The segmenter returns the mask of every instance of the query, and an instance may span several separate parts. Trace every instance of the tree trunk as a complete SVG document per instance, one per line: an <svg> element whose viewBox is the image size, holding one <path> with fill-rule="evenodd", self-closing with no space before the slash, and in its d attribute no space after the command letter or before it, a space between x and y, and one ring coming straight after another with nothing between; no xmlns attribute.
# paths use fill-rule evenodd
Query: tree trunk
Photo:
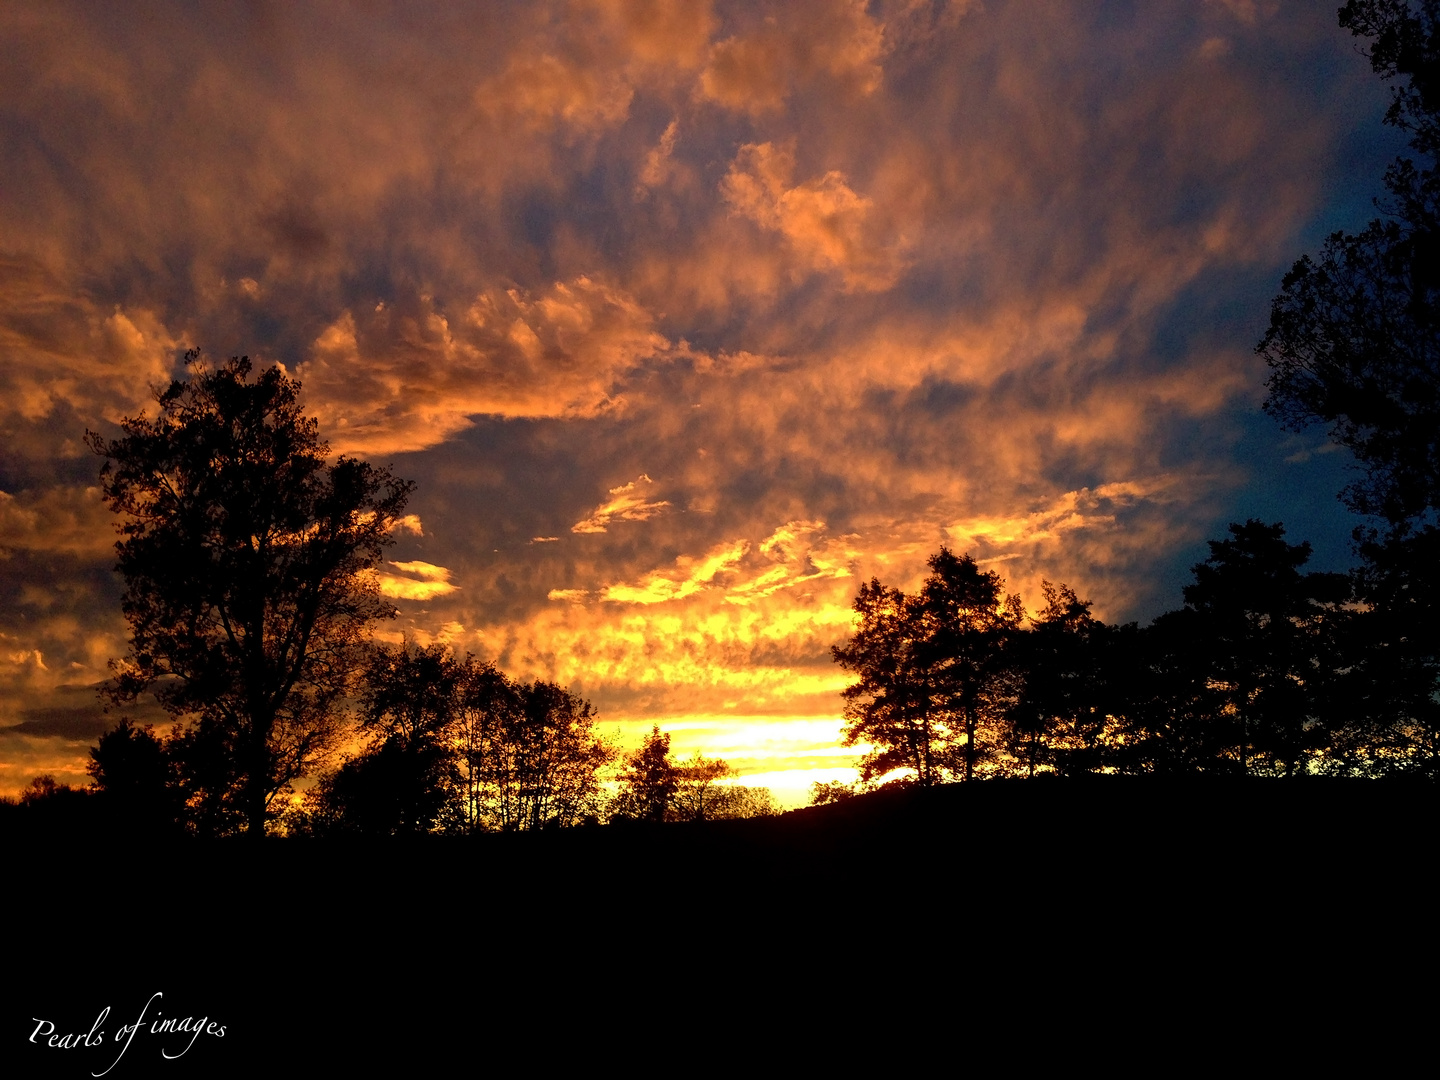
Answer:
<svg viewBox="0 0 1440 1080"><path fill-rule="evenodd" d="M975 757L975 727L973 707L967 706L965 710L965 724L967 741L965 755L965 781L973 780L973 772Z"/></svg>
<svg viewBox="0 0 1440 1080"><path fill-rule="evenodd" d="M254 722L249 737L248 757L249 765L244 780L243 795L247 837L256 840L264 839L266 820L266 799L269 774L268 734L274 720L267 723Z"/></svg>

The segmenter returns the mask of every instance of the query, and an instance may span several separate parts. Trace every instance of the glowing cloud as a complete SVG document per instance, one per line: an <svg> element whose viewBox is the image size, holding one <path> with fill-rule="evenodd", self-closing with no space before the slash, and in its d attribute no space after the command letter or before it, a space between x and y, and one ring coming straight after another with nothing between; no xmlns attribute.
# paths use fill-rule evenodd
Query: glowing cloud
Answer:
<svg viewBox="0 0 1440 1080"><path fill-rule="evenodd" d="M610 524L616 521L643 521L654 517L671 505L667 500L649 501L644 492L654 484L648 475L643 474L637 479L619 487L609 489L610 500L596 508L588 517L570 527L572 532L582 534L607 532Z"/></svg>
<svg viewBox="0 0 1440 1080"><path fill-rule="evenodd" d="M719 577L732 571L750 548L746 541L719 545L699 558L682 556L677 558L674 571L656 571L635 584L607 586L600 595L603 600L626 604L656 604L686 598L717 582Z"/></svg>
<svg viewBox="0 0 1440 1080"><path fill-rule="evenodd" d="M851 190L841 172L833 171L799 185L788 186L795 167L793 152L768 143L743 145L723 183L724 197L735 210L768 230L781 233L802 268L814 271L840 269L847 289L883 290L892 286L902 266L896 244L886 243L873 218L874 203Z"/></svg>
<svg viewBox="0 0 1440 1080"><path fill-rule="evenodd" d="M140 412L152 404L150 388L168 382L173 356L180 343L149 309L115 307L109 314L83 296L77 296L37 262L0 253L0 420L10 415L36 422L50 415L59 404L71 405L89 415L113 421Z"/></svg>
<svg viewBox="0 0 1440 1080"><path fill-rule="evenodd" d="M946 531L955 543L962 547L981 545L988 549L1007 550L1019 545L1031 545L1058 538L1067 532L1114 526L1115 515L1095 512L1106 504L1129 505L1140 499L1151 499L1164 493L1173 483L1172 478L1160 477L1145 481L1121 482L1065 493L1043 508L1021 516L971 519L948 526Z"/></svg>
<svg viewBox="0 0 1440 1080"><path fill-rule="evenodd" d="M534 131L544 131L558 123L584 130L612 125L624 119L633 91L617 73L607 73L588 66L569 62L550 55L516 57L502 74L482 85L476 92L477 104L506 124L518 123Z"/></svg>
<svg viewBox="0 0 1440 1080"><path fill-rule="evenodd" d="M22 498L0 491L0 558L4 558L8 550L19 549L94 557L111 552L115 540L111 515L105 507L98 488L71 488L55 487Z"/></svg>
<svg viewBox="0 0 1440 1080"><path fill-rule="evenodd" d="M383 595L398 599L426 601L455 592L459 587L449 583L451 570L420 561L403 562L390 562L403 576L382 572L378 574L380 591Z"/></svg>
<svg viewBox="0 0 1440 1080"><path fill-rule="evenodd" d="M474 414L514 416L584 416L607 407L614 381L628 369L666 350L670 343L652 329L653 318L629 295L582 276L568 283L556 283L544 294L533 298L514 289L482 293L462 311L447 315L429 295L419 294L379 303L362 317L348 311L314 341L310 357L297 369L308 399L337 448L374 453L421 449L439 442L468 427Z"/></svg>

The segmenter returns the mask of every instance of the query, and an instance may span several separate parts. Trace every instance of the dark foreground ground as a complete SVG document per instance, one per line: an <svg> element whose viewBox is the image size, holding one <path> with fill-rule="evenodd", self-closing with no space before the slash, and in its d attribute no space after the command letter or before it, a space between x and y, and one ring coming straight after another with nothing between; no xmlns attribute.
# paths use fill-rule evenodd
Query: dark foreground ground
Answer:
<svg viewBox="0 0 1440 1080"><path fill-rule="evenodd" d="M1245 1061L1291 1072L1302 1059L1385 1072L1433 1034L1436 1020L1436 788L1340 780L1163 783L1107 777L1090 781L995 782L866 797L767 820L346 845L302 841L165 843L108 829L96 836L15 830L7 837L0 1070L12 1075L94 1076L137 1076L636 1074L816 1071L882 1060L885 1073L927 1071L932 1049L951 1065L1059 1060L1152 1075ZM199 1017L225 1025L225 1035L155 1033L156 1019ZM57 1034L105 1032L78 1048L47 1047L42 1020ZM123 1055L115 1034L145 1015Z"/></svg>

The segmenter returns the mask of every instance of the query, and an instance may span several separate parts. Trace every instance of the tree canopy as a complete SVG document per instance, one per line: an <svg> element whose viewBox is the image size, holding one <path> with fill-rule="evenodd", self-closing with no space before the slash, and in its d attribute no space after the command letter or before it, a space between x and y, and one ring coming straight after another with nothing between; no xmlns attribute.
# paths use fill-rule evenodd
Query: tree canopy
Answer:
<svg viewBox="0 0 1440 1080"><path fill-rule="evenodd" d="M395 613L381 595L373 572L414 487L383 468L343 456L332 462L315 420L303 415L297 383L275 366L252 378L248 357L211 370L190 353L191 376L157 393L158 414L124 419L119 440L88 432L90 448L106 459L101 472L102 492L111 509L120 516L117 569L126 581L122 608L130 629L130 652L117 666L114 696L126 701L149 689L172 714L190 724L195 759L207 752L223 767L211 770L192 797L210 800L220 817L238 820L250 833L263 834L274 796L322 762L340 733L342 702L355 685L369 625Z"/></svg>
<svg viewBox="0 0 1440 1080"><path fill-rule="evenodd" d="M438 644L421 649L408 644L377 647L367 668L361 730L370 737L366 745L307 795L305 808L291 818L291 825L304 832L391 835L431 832L527 831L576 825L605 816L605 774L617 755L612 743L595 731L595 710L590 703L552 682L514 682L492 664L457 656Z"/></svg>
<svg viewBox="0 0 1440 1080"><path fill-rule="evenodd" d="M679 771L670 755L670 734L661 732L658 725L654 725L637 750L627 755L612 813L620 819L658 824L666 820L679 787Z"/></svg>
<svg viewBox="0 0 1440 1080"><path fill-rule="evenodd" d="M655 725L637 750L626 756L626 766L620 777L620 787L610 807L612 820L632 822L695 822L732 818L760 817L778 813L778 807L769 789L725 782L737 776L737 771L722 759L708 758L698 752L679 764L670 756L670 736Z"/></svg>
<svg viewBox="0 0 1440 1080"><path fill-rule="evenodd" d="M1325 424L1333 441L1354 453L1358 476L1341 494L1348 506L1372 520L1354 531L1362 565L1356 576L1357 597L1380 617L1364 622L1373 647L1356 662L1369 684L1352 699L1376 732L1383 729L1398 740L1396 754L1409 761L1426 746L1432 762L1440 759L1440 450L1440 1L1349 0L1338 14L1341 27L1366 40L1373 72L1392 84L1392 101L1384 122L1407 133L1409 154L1398 157L1383 177L1387 198L1376 202L1382 214L1357 233L1335 232L1316 257L1302 256L1285 277L1272 305L1270 325L1257 349L1272 369L1265 409L1292 429Z"/></svg>
<svg viewBox="0 0 1440 1080"><path fill-rule="evenodd" d="M1440 178L1436 169L1440 140L1440 5L1430 0L1415 6L1396 0L1350 0L1340 12L1340 25L1370 40L1369 56L1375 73L1396 83L1386 122L1407 132L1416 158L1400 157L1383 180L1390 198L1380 205L1384 213L1358 233L1335 232L1327 239L1318 257L1302 256L1288 273L1272 306L1270 325L1257 349L1271 367L1266 410L1293 429L1323 422L1334 440L1352 451L1363 471L1343 494L1352 509L1397 524L1432 520L1440 505L1440 285Z"/></svg>
<svg viewBox="0 0 1440 1080"><path fill-rule="evenodd" d="M1020 626L1019 597L1006 596L998 574L981 570L968 555L958 557L943 547L929 562L931 574L913 597L874 580L862 585L854 604L858 626L850 642L831 648L834 660L858 676L858 681L845 690L845 745L868 744L873 748L861 761L861 779L867 782L897 770L909 770L917 783L927 786L955 777L974 778L977 767L994 756L1016 691L1007 651L1012 633Z"/></svg>
<svg viewBox="0 0 1440 1080"><path fill-rule="evenodd" d="M1432 712L1417 709L1429 670L1415 665L1413 652L1394 647L1391 613L1354 604L1351 576L1304 571L1311 545L1287 543L1282 525L1253 520L1230 525L1228 539L1210 541L1210 558L1194 565L1182 608L1162 613L1148 627L1107 625L1070 587L1043 582L1044 606L1030 617L997 575L943 549L929 561L932 573L913 596L871 580L858 589L854 637L831 650L835 660L858 677L844 692L846 745L868 744L857 785L816 784L811 801L831 802L882 783L899 782L926 786L981 776L1120 774L1307 775L1433 775L1440 745Z"/></svg>

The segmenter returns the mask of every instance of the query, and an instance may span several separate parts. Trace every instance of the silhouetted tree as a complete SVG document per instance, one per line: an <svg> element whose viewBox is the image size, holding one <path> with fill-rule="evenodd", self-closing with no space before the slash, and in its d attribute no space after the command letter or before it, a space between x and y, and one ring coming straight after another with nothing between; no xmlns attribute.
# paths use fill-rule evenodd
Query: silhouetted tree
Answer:
<svg viewBox="0 0 1440 1080"><path fill-rule="evenodd" d="M568 826L599 819L603 811L602 772L617 756L612 746L594 733L594 707L552 683L515 684L491 664L457 657L439 645L423 648L378 646L367 669L361 730L370 734L370 744L304 795L301 807L287 816L287 828L296 833L390 835L439 831L518 830Z"/></svg>
<svg viewBox="0 0 1440 1080"><path fill-rule="evenodd" d="M615 761L617 751L594 732L595 712L590 703L549 682L513 685L507 700L498 702L494 723L487 739L481 767L482 817L489 827L508 831L570 826L601 818L603 807L601 770Z"/></svg>
<svg viewBox="0 0 1440 1080"><path fill-rule="evenodd" d="M1097 639L1096 666L1106 711L1115 718L1117 738L1107 738L1106 761L1122 772L1246 772L1253 768L1289 776L1321 766L1337 725L1349 723L1341 698L1354 692L1345 654L1354 614L1347 606L1351 587L1346 575L1300 572L1310 553L1310 544L1286 544L1283 527L1253 520L1229 526L1230 539L1210 541L1211 558L1193 567L1195 581L1184 588L1185 608L1163 614L1143 631L1132 626L1106 629Z"/></svg>
<svg viewBox="0 0 1440 1080"><path fill-rule="evenodd" d="M1032 778L1038 768L1048 766L1063 774L1088 773L1103 767L1107 729L1113 708L1101 663L1101 637L1110 629L1089 615L1090 601L1082 601L1067 585L1041 584L1046 603L1027 633L1015 635L1016 659L1024 674L1019 699L1010 714L1011 751Z"/></svg>
<svg viewBox="0 0 1440 1080"><path fill-rule="evenodd" d="M158 416L122 420L125 437L112 441L88 432L89 446L107 459L101 473L102 491L113 512L124 515L116 565L127 585L122 607L130 629L130 652L118 670L114 696L128 701L148 688L177 718L196 718L197 746L220 749L233 766L229 775L211 775L223 787L205 796L235 809L250 834L262 835L274 796L314 769L337 741L344 699L354 686L369 623L395 614L371 574L413 487L377 466L343 457L327 465L328 448L298 404L299 385L276 367L249 381L250 361L242 356L211 372L190 353L191 376L157 394Z"/></svg>
<svg viewBox="0 0 1440 1080"><path fill-rule="evenodd" d="M202 715L198 721L174 728L166 741L166 753L171 762L181 803L183 824L190 833L203 837L216 837L244 832L247 826L245 802L237 796L243 789L242 759L235 753L234 734L220 718ZM277 791L289 791L287 784Z"/></svg>
<svg viewBox="0 0 1440 1080"><path fill-rule="evenodd" d="M1440 222L1440 5L1433 0L1350 0L1339 12L1340 26L1367 40L1373 71L1394 85L1385 122L1408 133L1411 156L1400 156L1386 172L1383 215L1357 234L1335 232L1315 259L1303 256L1288 273L1272 306L1270 327L1256 349L1272 368L1265 409L1293 430L1324 423L1334 441L1353 452L1361 472L1341 495L1351 508L1381 523L1356 528L1357 549L1364 563L1357 576L1357 596L1371 611L1361 624L1369 640L1362 672L1372 685L1358 697L1366 703L1369 733L1388 749L1374 758L1376 768L1420 769L1440 776L1440 529Z"/></svg>
<svg viewBox="0 0 1440 1080"><path fill-rule="evenodd" d="M1440 530L1426 529L1384 542L1367 542L1360 545L1365 561L1356 574L1356 593L1367 609L1353 614L1334 663L1344 671L1331 692L1334 707L1332 764L1343 771L1366 775L1418 773L1440 780L1440 630Z"/></svg>
<svg viewBox="0 0 1440 1080"><path fill-rule="evenodd" d="M433 831L455 794L454 762L444 747L427 739L410 745L398 739L387 739L346 762L317 788L320 797L311 804L311 812L317 819L307 831L370 836L412 835Z"/></svg>
<svg viewBox="0 0 1440 1080"><path fill-rule="evenodd" d="M944 548L928 561L932 572L917 596L910 597L875 580L862 586L854 604L860 623L850 643L832 648L833 659L860 677L846 692L844 744L869 743L873 748L861 761L861 780L868 783L896 769L914 770L914 782L926 787L954 776L973 779L978 765L997 756L1006 721L1017 700L1020 676L1012 639L1021 626L1022 608L1018 596L1005 596L1000 576L980 570L969 556L957 557Z"/></svg>
<svg viewBox="0 0 1440 1080"><path fill-rule="evenodd" d="M137 729L129 719L122 719L116 727L100 736L97 745L90 750L91 761L86 767L102 803L109 811L142 829L158 833L172 830L184 822L185 810L171 759L164 741L154 734L151 724Z"/></svg>
<svg viewBox="0 0 1440 1080"><path fill-rule="evenodd" d="M1286 544L1282 524L1269 525L1253 520L1228 526L1232 539L1209 542L1211 557L1194 567L1195 582L1184 589L1185 603L1201 617L1197 654L1207 661L1210 677L1224 697L1224 711L1236 723L1235 753L1243 773L1255 758L1270 770L1292 776L1303 762L1324 748L1326 736L1318 687L1325 682L1324 666L1331 653L1324 641L1341 615L1338 607L1350 598L1350 582L1344 575L1299 572L1311 554L1310 544Z"/></svg>
<svg viewBox="0 0 1440 1080"><path fill-rule="evenodd" d="M459 815L460 777L450 731L459 714L460 665L440 646L418 649L408 646L377 647L366 670L366 689L362 702L362 729L371 735L372 743L363 753L346 762L322 789L330 812L339 824L339 831L352 831L370 835L412 834L432 831L447 809Z"/></svg>
<svg viewBox="0 0 1440 1080"><path fill-rule="evenodd" d="M1272 368L1266 409L1293 428L1326 423L1334 440L1354 452L1364 472L1345 492L1346 501L1359 512L1397 523L1432 516L1440 506L1440 325L1440 180L1435 167L1440 144L1440 6L1430 0L1417 6L1394 0L1350 0L1340 12L1340 25L1370 40L1371 67L1385 80L1399 80L1385 121L1406 131L1421 163L1402 157L1391 166L1384 180L1390 195L1385 214L1356 235L1337 232L1328 239L1317 262L1306 255L1295 263L1273 303L1270 326L1257 349Z"/></svg>
<svg viewBox="0 0 1440 1080"><path fill-rule="evenodd" d="M501 721L518 707L516 688L493 663L482 663L467 655L464 661L457 663L457 688L456 713L450 729L452 747L463 793L463 803L459 809L463 829L469 831L485 828L486 764L492 741L505 729Z"/></svg>
<svg viewBox="0 0 1440 1080"><path fill-rule="evenodd" d="M783 810L768 787L739 784L718 784L711 789L704 806L704 820L728 820L775 816Z"/></svg>
<svg viewBox="0 0 1440 1080"><path fill-rule="evenodd" d="M1235 718L1227 715L1224 688L1214 677L1207 647L1207 632L1202 617L1192 608L1164 613L1143 629L1132 624L1116 629L1102 662L1117 689L1119 726L1117 743L1107 749L1106 760L1118 771L1131 774L1230 773L1239 769L1236 747L1240 736Z"/></svg>
<svg viewBox="0 0 1440 1080"><path fill-rule="evenodd" d="M701 821L718 816L723 799L716 782L735 775L735 771L725 760L705 758L698 750L691 758L677 768L677 788L672 804L676 818L683 820Z"/></svg>
<svg viewBox="0 0 1440 1080"><path fill-rule="evenodd" d="M621 787L611 808L612 819L661 823L667 819L679 786L679 769L670 758L670 736L655 725L644 739L640 748L625 758L626 767L620 777Z"/></svg>
<svg viewBox="0 0 1440 1080"><path fill-rule="evenodd" d="M932 571L921 589L916 612L923 627L919 649L932 706L959 738L948 743L950 768L966 780L973 779L978 764L996 755L1010 714L1018 699L1021 673L1014 645L1024 617L1020 597L1003 593L1003 580L993 571L981 571L969 555L957 557L944 547L928 561Z"/></svg>
<svg viewBox="0 0 1440 1080"><path fill-rule="evenodd" d="M849 784L839 781L832 781L826 782L816 781L811 784L810 791L809 805L814 806L831 804L841 802L854 797L860 793L858 784Z"/></svg>
<svg viewBox="0 0 1440 1080"><path fill-rule="evenodd" d="M637 751L626 757L627 768L621 777L621 788L611 806L612 821L683 822L766 816L780 811L769 789L719 782L736 774L724 760L706 758L698 752L684 763L676 764L669 755L670 737L655 725Z"/></svg>
<svg viewBox="0 0 1440 1080"><path fill-rule="evenodd" d="M98 827L112 826L114 822L95 815L97 801L92 791L59 782L51 773L33 777L18 799L19 819L16 823L34 835L52 835L59 839L86 837Z"/></svg>
<svg viewBox="0 0 1440 1080"><path fill-rule="evenodd" d="M923 787L943 779L944 747L949 733L941 728L932 709L922 642L913 598L874 579L862 584L853 606L860 620L853 638L846 644L832 647L832 657L845 669L858 675L858 681L843 691L845 724L843 735L844 745L868 744L871 748L860 761L861 778L868 783L898 769L910 769Z"/></svg>

